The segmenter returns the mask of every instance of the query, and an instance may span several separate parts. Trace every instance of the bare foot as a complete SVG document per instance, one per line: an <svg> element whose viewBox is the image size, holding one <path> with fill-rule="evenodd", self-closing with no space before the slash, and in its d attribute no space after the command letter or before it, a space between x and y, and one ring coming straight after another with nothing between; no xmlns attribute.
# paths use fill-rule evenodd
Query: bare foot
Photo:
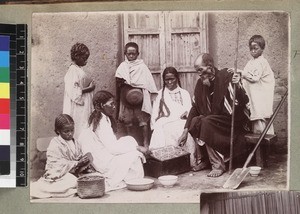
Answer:
<svg viewBox="0 0 300 214"><path fill-rule="evenodd" d="M221 176L224 172L223 170L219 169L214 169L206 176L211 177L217 177Z"/></svg>

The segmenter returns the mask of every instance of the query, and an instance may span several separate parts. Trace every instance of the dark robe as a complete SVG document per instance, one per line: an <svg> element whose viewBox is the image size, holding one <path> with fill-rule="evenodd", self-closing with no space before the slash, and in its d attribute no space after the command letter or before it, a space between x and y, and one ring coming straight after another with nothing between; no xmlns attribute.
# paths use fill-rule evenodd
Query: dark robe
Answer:
<svg viewBox="0 0 300 214"><path fill-rule="evenodd" d="M232 101L228 87L231 82L232 76L233 74L228 72L228 69L217 70L215 67L215 77L210 87L203 84L201 79L199 79L195 87L193 104L186 123L185 128L187 128L192 136L203 141L213 149L226 156L229 154L230 148L231 122L232 116L224 104L224 97L226 97L231 107L232 105ZM249 121L244 111L245 107L249 100L243 88L238 83L236 86L236 101L235 110L234 133L234 151L244 149L243 140L243 136L245 133L245 124ZM211 104L209 110L207 98L209 99Z"/></svg>

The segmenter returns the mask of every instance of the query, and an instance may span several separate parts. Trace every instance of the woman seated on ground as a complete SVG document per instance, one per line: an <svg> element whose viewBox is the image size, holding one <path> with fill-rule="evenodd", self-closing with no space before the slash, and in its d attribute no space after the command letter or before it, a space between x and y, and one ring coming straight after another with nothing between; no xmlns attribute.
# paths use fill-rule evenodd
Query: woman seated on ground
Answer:
<svg viewBox="0 0 300 214"><path fill-rule="evenodd" d="M91 165L92 158L90 153L83 155L82 151L78 142L73 138L74 132L74 122L71 116L64 114L60 114L55 121L55 131L58 136L52 139L47 150L47 155L46 172L38 181L31 184L31 190L30 195L34 198L66 197L73 196L77 191L77 177L83 174L89 173L94 171Z"/></svg>
<svg viewBox="0 0 300 214"><path fill-rule="evenodd" d="M178 146L178 139L184 129L186 119L191 108L191 98L187 90L182 89L180 83L179 75L177 71L174 67L166 67L162 74L163 80L163 88L159 91L155 101L154 101L152 114L151 117L151 127L153 130L149 148L152 149L160 148L171 145ZM184 146L185 150L190 153L191 166L195 166L195 144L193 138L189 135L185 145Z"/></svg>
<svg viewBox="0 0 300 214"><path fill-rule="evenodd" d="M134 138L128 136L117 139L114 133L116 129L116 124L113 118L115 108L114 97L110 92L104 91L99 91L94 95L93 100L94 110L90 116L88 121L89 127L83 130L79 137L79 143L81 144L83 152L89 152L92 154L93 160L92 164L94 168L104 176L106 181L105 186L106 191L122 188L126 186L124 181L137 178L144 178L144 172L142 162L144 159L144 154L147 150L146 148L138 145Z"/></svg>

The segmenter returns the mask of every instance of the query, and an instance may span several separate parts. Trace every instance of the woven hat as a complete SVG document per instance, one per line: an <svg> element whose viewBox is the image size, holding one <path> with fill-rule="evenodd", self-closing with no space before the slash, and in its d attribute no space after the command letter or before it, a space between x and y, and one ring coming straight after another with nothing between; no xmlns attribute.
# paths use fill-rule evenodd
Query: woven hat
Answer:
<svg viewBox="0 0 300 214"><path fill-rule="evenodd" d="M129 85L127 85L123 87L121 91L121 98L124 103L130 106L137 106L142 104L143 100L143 93L141 89L139 88L135 88Z"/></svg>

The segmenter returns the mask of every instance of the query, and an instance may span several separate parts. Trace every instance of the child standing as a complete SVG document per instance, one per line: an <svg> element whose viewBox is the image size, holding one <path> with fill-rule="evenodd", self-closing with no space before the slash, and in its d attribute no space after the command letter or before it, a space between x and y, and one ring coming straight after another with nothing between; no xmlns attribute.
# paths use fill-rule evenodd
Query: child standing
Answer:
<svg viewBox="0 0 300 214"><path fill-rule="evenodd" d="M81 148L78 142L73 138L74 130L74 121L69 115L65 114L61 114L56 118L55 123L55 131L58 136L53 138L50 143L47 149L47 161L45 170L46 170L45 174L38 181L31 184L31 196L37 198L62 197L66 197L74 195L77 191L76 189L77 185L77 176L86 172L92 169L91 163L92 161L92 157L90 152L83 156Z"/></svg>
<svg viewBox="0 0 300 214"><path fill-rule="evenodd" d="M93 92L95 88L94 81L88 78L82 67L86 65L90 54L89 50L87 46L81 43L77 43L71 47L71 58L73 62L69 68L64 78L65 88L64 94L63 111L64 114L68 114L74 119L75 123L75 138L77 138L82 130L87 124L88 118L92 111L92 102Z"/></svg>
<svg viewBox="0 0 300 214"><path fill-rule="evenodd" d="M250 101L250 119L252 122L252 129L253 133L261 133L266 126L269 119L273 113L273 102L274 94L275 80L273 72L267 60L262 56L265 46L265 42L264 38L260 35L255 35L250 38L249 43L250 52L253 58L247 63L242 73L242 82ZM270 134L274 134L273 126L271 126L268 132Z"/></svg>
<svg viewBox="0 0 300 214"><path fill-rule="evenodd" d="M142 59L137 59L139 52L139 48L137 44L133 42L130 42L125 45L124 52L126 57L125 61L121 63L117 69L115 76L117 83L117 88L120 99L120 103L118 115L118 119L125 124L128 132L131 132L131 127L136 120L143 131L143 144L147 149L149 146L149 125L150 117L152 110L152 104L151 95L157 94L157 89L153 78L150 70L145 64ZM140 89L141 104L139 103L133 104L128 100L128 96L122 94L127 88L136 90Z"/></svg>

